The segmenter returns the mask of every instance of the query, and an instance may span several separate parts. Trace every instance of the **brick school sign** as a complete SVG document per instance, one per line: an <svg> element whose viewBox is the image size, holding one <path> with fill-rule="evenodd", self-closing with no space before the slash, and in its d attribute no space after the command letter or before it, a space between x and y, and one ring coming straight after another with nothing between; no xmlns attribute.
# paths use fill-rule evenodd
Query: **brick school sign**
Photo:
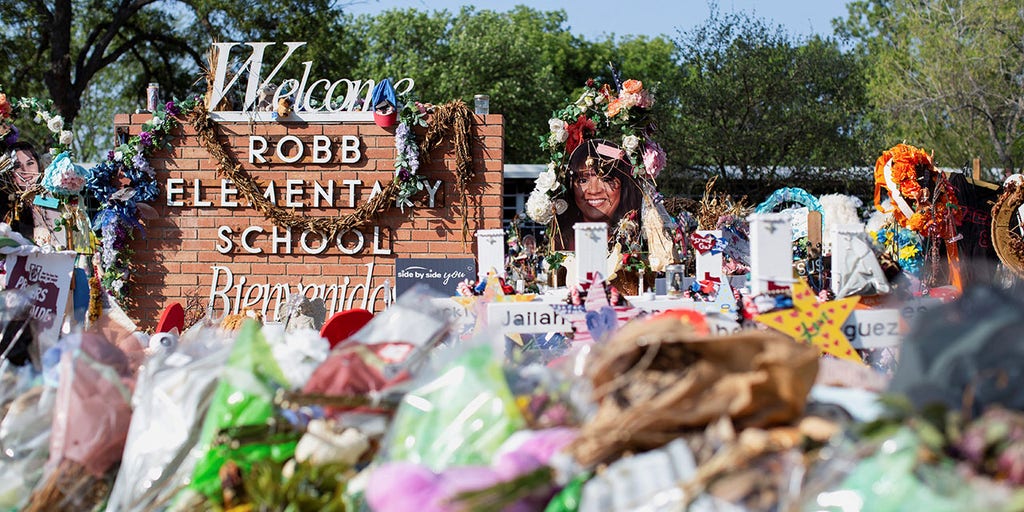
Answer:
<svg viewBox="0 0 1024 512"><path fill-rule="evenodd" d="M293 294L324 298L329 313L358 306L378 312L394 299L395 258L452 258L475 256L473 230L500 228L502 212L503 120L500 115L474 116L471 132L474 176L467 189L470 238L463 245L461 200L450 143L432 152L430 162L421 164L418 174L428 177L427 186L413 197L413 209L388 208L368 224L327 237L311 231L278 227L249 205L232 181L216 174L218 164L189 126L184 126L173 150L151 160L162 190L155 205L159 217L147 221L145 237L134 240L132 294L137 306L130 312L145 325L153 325L162 309L172 302L185 303L186 296L199 294L217 316L247 308L259 310L272 320ZM380 128L372 122L372 113L350 112L340 120L306 121L295 123L256 122L226 115L217 123L222 144L250 175L262 183L261 195L279 207L312 216L336 217L350 213L381 190L394 176L395 143L394 128ZM151 114L117 115L114 122L120 134L137 135Z"/></svg>

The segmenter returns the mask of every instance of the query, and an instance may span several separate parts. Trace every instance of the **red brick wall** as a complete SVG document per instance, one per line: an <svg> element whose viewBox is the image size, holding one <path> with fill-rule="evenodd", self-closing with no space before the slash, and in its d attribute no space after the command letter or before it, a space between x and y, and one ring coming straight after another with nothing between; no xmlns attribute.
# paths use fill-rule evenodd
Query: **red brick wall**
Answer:
<svg viewBox="0 0 1024 512"><path fill-rule="evenodd" d="M320 255L309 254L300 247L300 230L293 230L291 254L274 254L270 238L275 227L238 194L233 197L241 206L232 208L220 206L221 177L216 175L217 161L200 145L193 129L184 126L172 152L160 154L151 161L161 187L160 198L154 205L160 217L146 221L146 239L135 240L131 293L137 304L130 314L145 326L154 325L161 309L174 302L185 303L186 294L198 294L207 302L214 293L215 313L222 314L228 296L231 313L242 302L271 294L272 300L257 301L252 307L267 310L270 318L279 299L274 284L288 285L290 294L298 293L300 283L308 296L327 293L327 308L348 309L351 298L353 307L363 307L368 271L372 268L368 285L375 299L366 303L368 309L381 310L394 290L384 290L386 279L394 286L395 258L421 257L440 258L473 257L476 252L474 230L500 228L502 211L503 119L500 115L475 116L473 130L474 179L468 191L469 240L463 245L460 198L454 171L455 159L450 145L434 151L430 164L422 164L418 173L431 181L442 180L434 208L428 208L426 191L415 196L416 207L403 213L397 208L388 209L368 225L359 228L365 239L364 249L353 255L343 254L333 243ZM342 180L362 180L362 187L356 187L356 207L368 200L375 180L384 185L393 177L395 152L393 128L383 129L370 122L312 124L220 123L220 134L228 149L249 173L265 185L273 179L279 205L284 206L285 179L304 179L305 193L301 200L311 206L315 181L326 187L328 180L335 180L334 208L307 206L296 211L310 215L339 216L354 211L348 206L349 188ZM293 164L274 162L274 143L284 135L296 135L307 145L304 159ZM335 153L330 164L312 164L310 150L315 134L329 136ZM249 135L263 135L269 142L270 164L249 164ZM342 135L358 135L362 156L356 163L340 163L339 147ZM149 114L116 115L115 126L132 135L139 133ZM168 206L167 179L184 179L184 192L173 197L185 206ZM241 232L252 225L264 230L248 237L254 249L263 249L261 254L249 254L241 245ZM216 247L226 245L218 236L219 226L230 226L234 248L224 255ZM245 277L244 285L225 291L226 275L222 270L214 287L212 282L215 266L229 269L235 286ZM374 254L374 226L381 230L381 247L391 254ZM200 201L213 201L213 206L196 206L193 190L195 179L200 181ZM321 238L311 235L307 244L317 249ZM351 248L356 236L350 233L343 240ZM295 145L287 144L286 155L294 155ZM309 285L324 285L323 293Z"/></svg>

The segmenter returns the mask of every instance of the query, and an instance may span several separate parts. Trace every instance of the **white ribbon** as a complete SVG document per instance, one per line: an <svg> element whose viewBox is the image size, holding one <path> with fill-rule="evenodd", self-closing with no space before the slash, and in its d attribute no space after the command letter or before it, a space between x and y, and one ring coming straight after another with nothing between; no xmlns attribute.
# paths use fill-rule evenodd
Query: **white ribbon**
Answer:
<svg viewBox="0 0 1024 512"><path fill-rule="evenodd" d="M883 169L883 175L887 189L889 190L890 196L903 215L908 219L913 215L913 211L901 194L898 184L893 180L892 171L893 158L890 158L887 162Z"/></svg>

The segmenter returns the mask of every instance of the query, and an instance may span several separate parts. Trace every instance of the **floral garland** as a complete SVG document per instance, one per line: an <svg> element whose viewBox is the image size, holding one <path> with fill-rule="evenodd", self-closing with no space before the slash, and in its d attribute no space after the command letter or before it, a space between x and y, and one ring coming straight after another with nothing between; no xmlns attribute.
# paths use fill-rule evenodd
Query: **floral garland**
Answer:
<svg viewBox="0 0 1024 512"><path fill-rule="evenodd" d="M540 174L526 204L527 214L538 223L555 225L555 216L564 212L569 204L561 197L570 189L568 161L573 150L588 139L599 136L620 142L633 169L634 177L646 184L650 191L654 190L654 182L666 163L665 151L651 139L653 128L649 115L654 103L653 95L637 80L627 80L615 91L607 84L601 84L590 78L586 83L583 92L577 100L555 113L549 121L549 134L542 138L541 145L550 155L550 161L545 171Z"/></svg>
<svg viewBox="0 0 1024 512"><path fill-rule="evenodd" d="M92 226L101 233L99 266L102 272L101 282L104 288L120 302L128 298L127 285L133 252L129 244L135 237L136 231L145 236L144 228L140 221L140 205L155 200L159 192L156 173L148 161L156 151L171 149L173 137L170 133L181 125L176 117L184 110L191 110L199 98L195 98L179 104L171 100L159 106L152 119L144 123L140 134L132 137L116 149L108 152L106 160L89 171L85 181L85 190L101 205ZM127 185L120 186L127 179Z"/></svg>
<svg viewBox="0 0 1024 512"><path fill-rule="evenodd" d="M6 145L14 144L20 136L20 131L13 121L24 114L32 115L35 123L45 123L55 142L49 149L51 156L70 151L70 146L73 140L73 132L65 129L63 117L56 113L52 101L26 97L9 99L0 84L0 142Z"/></svg>

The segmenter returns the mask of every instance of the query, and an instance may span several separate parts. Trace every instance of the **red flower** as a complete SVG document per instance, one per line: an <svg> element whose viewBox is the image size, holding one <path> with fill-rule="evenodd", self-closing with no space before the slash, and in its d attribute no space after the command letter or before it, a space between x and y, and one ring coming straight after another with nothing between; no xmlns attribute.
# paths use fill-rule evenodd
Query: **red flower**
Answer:
<svg viewBox="0 0 1024 512"><path fill-rule="evenodd" d="M596 131L596 126L590 119L583 115L579 115L577 121L567 126L568 136L566 140L566 153L571 154L575 148L579 146L585 139L594 135Z"/></svg>

